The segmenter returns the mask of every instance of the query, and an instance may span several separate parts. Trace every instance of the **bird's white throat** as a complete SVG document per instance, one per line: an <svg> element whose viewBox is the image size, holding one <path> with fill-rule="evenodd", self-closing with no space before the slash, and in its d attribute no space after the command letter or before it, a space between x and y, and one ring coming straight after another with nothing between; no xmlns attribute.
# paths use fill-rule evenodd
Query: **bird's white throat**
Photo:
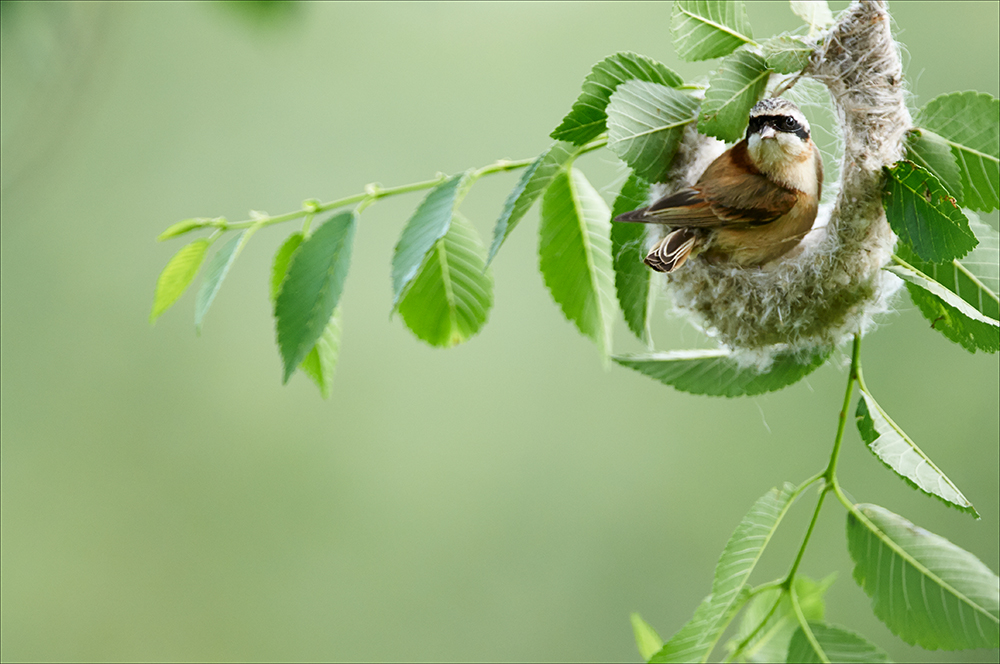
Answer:
<svg viewBox="0 0 1000 664"><path fill-rule="evenodd" d="M757 133L751 134L748 140L748 153L757 168L777 182L811 195L817 195L816 167L812 141L804 141L795 134L779 131L774 137L764 139Z"/></svg>

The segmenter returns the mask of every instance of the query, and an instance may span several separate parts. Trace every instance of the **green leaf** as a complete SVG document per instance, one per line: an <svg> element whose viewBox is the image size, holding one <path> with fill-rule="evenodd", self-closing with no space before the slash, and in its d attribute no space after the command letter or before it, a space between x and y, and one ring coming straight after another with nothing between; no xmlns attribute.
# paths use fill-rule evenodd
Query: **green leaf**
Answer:
<svg viewBox="0 0 1000 664"><path fill-rule="evenodd" d="M684 126L696 119L699 102L686 93L662 85L640 81L629 81L618 86L607 107L608 121L608 148L627 163L638 176L653 182L663 181L669 169L675 152L683 134Z"/></svg>
<svg viewBox="0 0 1000 664"><path fill-rule="evenodd" d="M611 357L616 363L635 370L681 391L697 394L732 397L745 395L752 396L781 389L796 382L824 364L830 353L819 353L803 359L792 353L779 354L775 357L770 368L761 373L754 367L741 366L727 349L713 350L681 350L638 355L623 355Z"/></svg>
<svg viewBox="0 0 1000 664"><path fill-rule="evenodd" d="M767 67L780 74L791 74L802 70L808 64L809 58L814 49L800 38L789 35L780 35L763 42L761 46L763 55L766 61Z"/></svg>
<svg viewBox="0 0 1000 664"><path fill-rule="evenodd" d="M965 257L940 264L924 262L903 247L899 248L903 260L951 293L957 294L962 300L991 321L1000 320L1000 233L977 219L974 213L969 212L970 226L979 240L977 247ZM908 282L907 287L914 302L926 318L932 322L932 327L970 351L983 350L991 353L1000 350L1000 328L994 323L970 319L953 306L919 286Z"/></svg>
<svg viewBox="0 0 1000 664"><path fill-rule="evenodd" d="M334 375L339 354L341 330L341 307L337 306L316 343L303 360L299 367L318 385L322 398L327 399L331 396Z"/></svg>
<svg viewBox="0 0 1000 664"><path fill-rule="evenodd" d="M847 533L850 555L855 564L854 578L872 599L874 613L895 634L907 642L928 649L996 648L1000 645L1000 579L976 557L945 539L916 526L907 520L881 507L869 504L858 505L848 514Z"/></svg>
<svg viewBox="0 0 1000 664"><path fill-rule="evenodd" d="M737 602L728 612L720 617L714 611L712 602L713 598L710 594L699 604L690 620L655 654L649 660L649 664L683 662L706 661L713 645L703 642L711 637L709 632L717 622L729 622L739 610L741 602ZM737 599L745 602L749 595L749 591L745 589Z"/></svg>
<svg viewBox="0 0 1000 664"><path fill-rule="evenodd" d="M454 346L471 338L484 326L493 303L493 277L486 269L484 257L485 250L474 228L464 217L456 213L447 233L432 246L406 294L399 304L399 311L406 325L417 337L434 346Z"/></svg>
<svg viewBox="0 0 1000 664"><path fill-rule="evenodd" d="M170 226L161 233L156 239L158 242L173 238L203 227L211 219L201 218L193 218L178 222Z"/></svg>
<svg viewBox="0 0 1000 664"><path fill-rule="evenodd" d="M557 142L535 160L522 175L515 187L508 196L494 229L494 235L487 261L487 266L491 263L503 243L521 219L529 210L537 198L543 194L551 183L554 177L576 158L581 149L567 142Z"/></svg>
<svg viewBox="0 0 1000 664"><path fill-rule="evenodd" d="M292 255L287 277L282 285L275 304L275 313L278 343L284 363L283 383L287 381L316 343L329 322L338 303L349 268L352 245L358 217L352 212L341 212L331 218L305 239Z"/></svg>
<svg viewBox="0 0 1000 664"><path fill-rule="evenodd" d="M742 661L766 663L785 660L791 638L798 625L796 615L788 595L778 587L755 594L744 610L736 636L729 648L731 652L736 644L745 640L766 617L767 621L739 655ZM837 574L832 574L819 582L798 574L793 582L801 611L808 620L822 620L825 613L824 595L835 579ZM774 601L779 602L775 611L767 618Z"/></svg>
<svg viewBox="0 0 1000 664"><path fill-rule="evenodd" d="M694 61L715 58L728 54L745 43L753 43L751 28L743 1L709 0L678 0L674 2L671 26L674 46L680 58L689 61Z"/></svg>
<svg viewBox="0 0 1000 664"><path fill-rule="evenodd" d="M995 328L998 324L997 320L984 315L972 305L938 282L932 279L927 275L906 264L896 264L884 268L908 282L936 296L946 304L954 308L962 315L973 320L989 325Z"/></svg>
<svg viewBox="0 0 1000 664"><path fill-rule="evenodd" d="M208 264L204 280L196 296L195 309L195 322L196 332L200 334L204 318L229 270L246 242L253 233L248 230L240 233L219 249Z"/></svg>
<svg viewBox="0 0 1000 664"><path fill-rule="evenodd" d="M990 211L1000 206L1000 128L997 120L1000 115L1000 100L984 93L972 92L961 92L942 95L928 102L919 113L917 124L934 132L948 142L959 166L964 196L963 201L966 207L981 211Z"/></svg>
<svg viewBox="0 0 1000 664"><path fill-rule="evenodd" d="M606 128L606 108L612 94L620 83L631 80L639 80L674 87L682 85L683 81L679 75L660 63L647 57L630 52L620 52L606 58L595 65L583 82L581 94L559 126L550 134L551 138L581 145L599 136Z"/></svg>
<svg viewBox="0 0 1000 664"><path fill-rule="evenodd" d="M611 232L612 252L615 275L615 285L618 301L629 329L644 343L651 345L649 322L652 305L651 291L650 287L652 271L644 264L646 228L644 224L628 223L612 223ZM633 173L627 179L614 203L611 218L646 205L651 185Z"/></svg>
<svg viewBox="0 0 1000 664"><path fill-rule="evenodd" d="M393 310L397 307L406 290L416 276L418 269L433 246L448 231L461 187L466 182L468 173L453 175L430 191L407 222L395 247L392 262Z"/></svg>
<svg viewBox="0 0 1000 664"><path fill-rule="evenodd" d="M300 232L294 232L286 238L284 242L279 248L274 257L272 265L270 284L270 297L273 303L276 300L282 285L287 275L292 256L304 240L304 235Z"/></svg>
<svg viewBox="0 0 1000 664"><path fill-rule="evenodd" d="M925 261L942 262L963 256L973 249L977 243L975 236L969 227L967 219L955 201L932 174L910 161L903 160L884 170L888 174L882 199L887 218L893 231Z"/></svg>
<svg viewBox="0 0 1000 664"><path fill-rule="evenodd" d="M319 338L299 366L318 386L323 398L329 398L332 390L333 378L338 357L341 328L341 309L338 304ZM291 234L279 248L273 260L270 282L270 295L272 303L276 301L286 277L292 257L303 241L304 237L300 231Z"/></svg>
<svg viewBox="0 0 1000 664"><path fill-rule="evenodd" d="M963 189L960 171L955 157L948 142L938 135L926 129L914 129L908 132L906 144L907 158L930 173L946 188L947 192L955 198L957 203L962 204L963 200Z"/></svg>
<svg viewBox="0 0 1000 664"><path fill-rule="evenodd" d="M885 652L859 635L846 629L811 620L808 624L826 659L823 659L806 636L801 627L796 630L790 641L786 661L792 664L802 663L806 664L819 663L824 661L863 664L869 663L878 664L892 661Z"/></svg>
<svg viewBox="0 0 1000 664"><path fill-rule="evenodd" d="M980 518L973 506L957 487L903 431L893 421L878 404L870 393L863 388L856 412L857 426L862 438L876 457L913 487L927 494L938 498L949 505Z"/></svg>
<svg viewBox="0 0 1000 664"><path fill-rule="evenodd" d="M717 70L709 79L709 86L702 104L698 128L700 132L730 142L741 140L747 126L749 111L760 99L764 92L771 72L763 57L742 49L723 59Z"/></svg>
<svg viewBox="0 0 1000 664"><path fill-rule="evenodd" d="M153 301L153 305L149 319L151 324L171 306L180 297L190 284L196 275L203 261L208 248L211 242L207 239L199 239L185 246L172 257L158 277Z"/></svg>
<svg viewBox="0 0 1000 664"><path fill-rule="evenodd" d="M790 0L790 5L793 12L803 20L806 24L810 26L810 32L827 27L833 24L834 18L826 0Z"/></svg>
<svg viewBox="0 0 1000 664"><path fill-rule="evenodd" d="M605 358L610 352L615 307L612 260L610 254L610 212L599 194L579 171L572 169L557 173L543 199L539 249L540 269L547 287L567 318L596 343Z"/></svg>
<svg viewBox="0 0 1000 664"><path fill-rule="evenodd" d="M657 652L662 648L663 644L662 640L653 628L644 621L638 613L633 612L630 616L637 648L643 661L647 661Z"/></svg>
<svg viewBox="0 0 1000 664"><path fill-rule="evenodd" d="M734 531L718 561L714 574L712 594L702 602L692 619L668 641L649 662L706 662L712 650L733 617L749 596L745 583L793 500L795 487L787 482L781 489L773 488L756 502Z"/></svg>

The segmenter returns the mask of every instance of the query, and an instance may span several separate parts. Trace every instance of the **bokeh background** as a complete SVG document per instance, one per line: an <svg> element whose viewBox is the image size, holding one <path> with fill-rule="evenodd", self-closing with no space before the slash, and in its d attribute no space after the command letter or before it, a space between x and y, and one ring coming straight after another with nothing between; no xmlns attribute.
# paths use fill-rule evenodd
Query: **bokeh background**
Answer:
<svg viewBox="0 0 1000 664"><path fill-rule="evenodd" d="M282 388L267 291L270 256L294 224L258 232L229 275L198 338L193 332L193 289L151 329L147 321L156 275L183 241L153 242L167 224L196 215L244 219L250 209L284 212L310 196L327 200L361 191L368 181L392 186L543 151L593 63L618 50L633 50L658 59L690 78L706 74L710 65L678 61L669 43L669 3L354 4L2 4L2 658L16 660L637 660L627 615L637 610L666 637L681 626L710 587L713 565L732 529L755 499L782 480L801 481L823 466L832 442L846 376L843 357L782 393L732 400L690 397L617 366L609 369L553 304L536 269L537 210L527 216L495 261L496 305L482 334L455 350L432 350L390 317L389 259L396 237L421 194L381 201L362 215L345 295L342 351L332 400L324 401L301 373ZM984 515L979 523L912 491L876 461L849 427L840 477L855 499L880 503L970 550L998 570L998 358L964 351L931 330L904 295L862 347L866 376L880 402L959 485ZM998 91L998 3L893 2L915 107L950 90ZM810 576L840 575L828 595L828 620L862 632L900 661L996 660L996 652L930 653L904 645L872 616L867 598L851 579L842 507L828 503L802 568ZM785 523L753 579L766 581L785 572L811 512L811 492ZM517 173L481 180L462 208L486 239ZM658 313L655 335L660 349L702 346L708 342L691 326ZM610 202L623 171L605 150L578 163ZM749 5L757 36L798 27L786 3ZM615 348L638 349L620 324Z"/></svg>

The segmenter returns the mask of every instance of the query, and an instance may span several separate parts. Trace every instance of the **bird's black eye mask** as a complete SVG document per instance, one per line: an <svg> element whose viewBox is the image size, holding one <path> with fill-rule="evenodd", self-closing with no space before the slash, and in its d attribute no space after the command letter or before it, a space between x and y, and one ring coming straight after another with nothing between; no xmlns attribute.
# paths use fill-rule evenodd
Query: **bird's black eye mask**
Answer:
<svg viewBox="0 0 1000 664"><path fill-rule="evenodd" d="M750 118L745 138L749 138L751 134L759 131L764 125L769 125L778 131L789 133L793 133L803 140L807 140L810 135L808 130L804 127L794 118L788 115L758 115Z"/></svg>

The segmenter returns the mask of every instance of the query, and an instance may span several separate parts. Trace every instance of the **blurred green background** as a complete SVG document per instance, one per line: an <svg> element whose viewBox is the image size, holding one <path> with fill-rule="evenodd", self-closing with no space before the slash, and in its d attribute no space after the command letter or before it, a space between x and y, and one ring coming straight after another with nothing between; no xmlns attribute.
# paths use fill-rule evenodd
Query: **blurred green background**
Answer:
<svg viewBox="0 0 1000 664"><path fill-rule="evenodd" d="M496 303L485 331L467 345L445 351L429 348L390 317L389 259L396 237L421 195L387 199L363 213L345 296L342 351L332 400L324 401L301 373L282 388L266 286L270 257L294 224L257 233L230 274L198 338L192 327L193 292L151 327L146 323L157 273L183 241L153 242L167 224L196 215L244 219L251 208L280 214L309 196L327 200L361 191L368 181L392 186L543 151L593 63L617 50L637 50L691 77L707 74L709 64L679 62L669 45L669 3L561 4L26 4L2 3L2 639L4 660L637 660L627 615L637 610L666 637L681 626L710 587L713 565L732 529L755 499L782 480L801 481L823 466L832 442L846 376L843 356L787 391L727 401L682 394L622 368L604 369L595 349L561 316L538 275L533 210L495 261ZM909 489L874 459L849 427L841 481L858 501L877 502L960 544L998 570L998 357L968 353L935 333L904 296L862 347L867 381L882 405L962 488L984 516L979 523ZM915 107L944 92L974 89L998 95L998 3L892 3ZM872 616L867 598L851 579L842 508L834 501L825 509L802 570L815 578L840 573L828 596L828 619L864 633L898 660L995 660L997 652L930 653L906 646ZM754 578L760 582L784 573L811 511L812 493L792 512ZM462 208L486 239L517 173L481 180ZM623 171L606 150L578 163L610 202ZM784 2L749 5L756 35L767 35L799 24ZM660 349L705 345L695 328L658 314L656 337ZM637 349L620 324L616 349Z"/></svg>

